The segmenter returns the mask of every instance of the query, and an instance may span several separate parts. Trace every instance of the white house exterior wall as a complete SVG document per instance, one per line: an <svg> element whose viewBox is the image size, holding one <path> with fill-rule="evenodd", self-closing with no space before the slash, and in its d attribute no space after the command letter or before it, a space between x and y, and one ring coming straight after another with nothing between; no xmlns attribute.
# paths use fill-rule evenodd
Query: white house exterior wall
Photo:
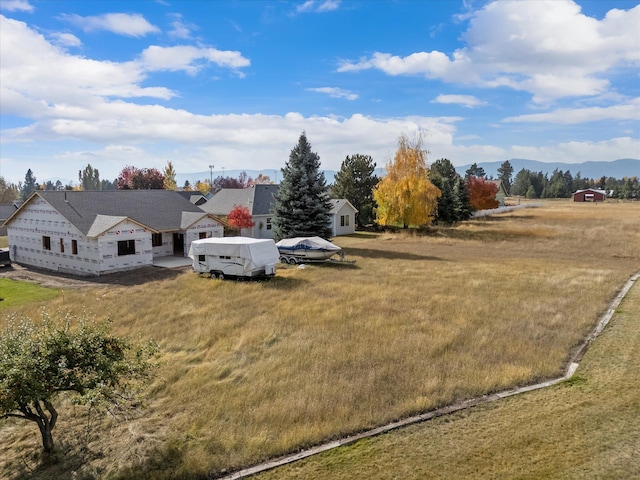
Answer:
<svg viewBox="0 0 640 480"><path fill-rule="evenodd" d="M268 224L267 219L273 219L273 215L253 215L252 220L255 224L254 226L248 229L241 229L241 235L250 237L258 239L273 239L274 237L273 228L268 229L267 226Z"/></svg>
<svg viewBox="0 0 640 480"><path fill-rule="evenodd" d="M27 205L22 211L9 225L7 231L11 247L10 254L12 261L40 268L64 272L70 272L87 275L98 274L100 261L98 241L87 239L56 210L43 200L37 198ZM50 237L50 250L43 248L43 236ZM72 240L77 241L77 254L72 253ZM65 250L61 252L61 244Z"/></svg>
<svg viewBox="0 0 640 480"><path fill-rule="evenodd" d="M128 221L124 221L119 224L98 237L97 243L100 254L100 268L98 274L128 270L146 265L152 265L153 261L151 234L148 230L135 223ZM134 240L135 244L135 254L118 256L118 241Z"/></svg>
<svg viewBox="0 0 640 480"><path fill-rule="evenodd" d="M202 232L207 236L204 238L222 238L224 234L224 227L210 218L205 218L198 222L197 222L188 228L185 233L184 250L183 254L187 257L191 242L199 239Z"/></svg>
<svg viewBox="0 0 640 480"><path fill-rule="evenodd" d="M154 258L157 257L169 256L173 255L173 237L172 233L161 233L162 237L162 246L152 247L152 254Z"/></svg>

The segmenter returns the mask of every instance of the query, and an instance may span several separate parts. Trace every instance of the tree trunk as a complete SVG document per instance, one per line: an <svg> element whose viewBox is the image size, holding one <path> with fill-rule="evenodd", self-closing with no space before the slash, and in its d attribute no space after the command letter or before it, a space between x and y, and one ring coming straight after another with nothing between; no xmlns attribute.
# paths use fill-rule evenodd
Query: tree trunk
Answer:
<svg viewBox="0 0 640 480"><path fill-rule="evenodd" d="M54 444L52 434L50 429L47 424L38 422L38 426L39 426L42 438L42 444L44 449L46 453L51 453L54 448Z"/></svg>
<svg viewBox="0 0 640 480"><path fill-rule="evenodd" d="M58 413L50 402L44 400L44 404L51 416L47 416L39 402L34 402L34 406L38 414L36 422L38 425L42 438L42 442L45 452L50 453L54 450L54 444L52 435L52 431L57 421Z"/></svg>

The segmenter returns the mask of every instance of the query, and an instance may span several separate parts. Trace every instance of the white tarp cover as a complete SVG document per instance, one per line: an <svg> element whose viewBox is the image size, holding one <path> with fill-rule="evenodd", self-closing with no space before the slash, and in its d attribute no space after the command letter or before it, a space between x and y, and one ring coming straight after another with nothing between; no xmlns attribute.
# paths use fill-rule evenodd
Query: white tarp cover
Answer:
<svg viewBox="0 0 640 480"><path fill-rule="evenodd" d="M246 237L224 237L220 238L209 238L192 241L188 255L193 260L199 255L208 255L221 256L240 257L245 271L249 271L271 264L275 264L279 262L279 253L272 239L257 239Z"/></svg>
<svg viewBox="0 0 640 480"><path fill-rule="evenodd" d="M317 250L337 252L341 250L341 248L322 238L317 236L312 237L298 237L281 240L275 244L280 248L285 248L289 250Z"/></svg>

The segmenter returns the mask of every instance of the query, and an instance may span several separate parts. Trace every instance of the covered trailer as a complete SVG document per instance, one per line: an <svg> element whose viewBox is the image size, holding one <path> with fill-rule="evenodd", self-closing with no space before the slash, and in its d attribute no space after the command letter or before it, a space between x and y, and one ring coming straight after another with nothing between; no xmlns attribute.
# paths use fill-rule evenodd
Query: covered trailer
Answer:
<svg viewBox="0 0 640 480"><path fill-rule="evenodd" d="M224 237L222 238L209 238L192 241L189 251L189 257L191 258L194 271L201 273L210 273L212 278L239 277L258 277L275 275L276 265L279 261L279 253L273 239L257 239L245 237Z"/></svg>

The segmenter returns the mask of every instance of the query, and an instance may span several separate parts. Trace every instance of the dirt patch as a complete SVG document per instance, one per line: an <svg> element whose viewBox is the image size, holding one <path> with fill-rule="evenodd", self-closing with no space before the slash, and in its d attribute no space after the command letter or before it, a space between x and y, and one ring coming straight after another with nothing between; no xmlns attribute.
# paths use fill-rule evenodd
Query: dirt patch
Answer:
<svg viewBox="0 0 640 480"><path fill-rule="evenodd" d="M94 287L100 285L115 285L130 286L142 284L151 281L173 278L190 269L190 267L166 268L147 266L128 271L113 273L97 277L86 277L49 271L13 264L12 266L0 269L0 277L36 283L44 287L57 288L79 288Z"/></svg>

